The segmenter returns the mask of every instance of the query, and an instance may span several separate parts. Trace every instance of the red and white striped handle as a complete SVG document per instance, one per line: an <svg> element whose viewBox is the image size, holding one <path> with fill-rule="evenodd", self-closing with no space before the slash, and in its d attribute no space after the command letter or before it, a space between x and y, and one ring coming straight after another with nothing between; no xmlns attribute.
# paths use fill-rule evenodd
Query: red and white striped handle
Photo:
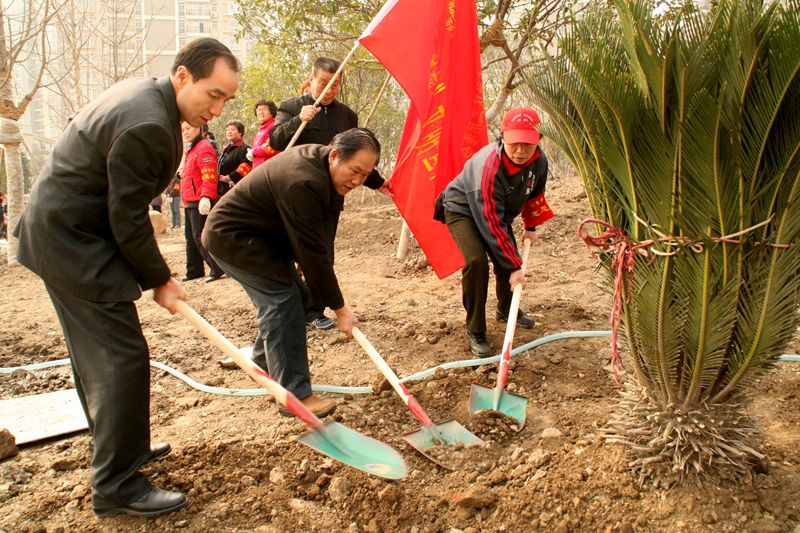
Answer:
<svg viewBox="0 0 800 533"><path fill-rule="evenodd" d="M358 327L353 327L352 333L354 337L364 350L373 362L380 370L410 410L423 426L427 427L433 425L433 422L415 398L401 382L398 377Z"/></svg>
<svg viewBox="0 0 800 533"><path fill-rule="evenodd" d="M499 404L500 396L507 383L508 371L511 356L511 352L522 293L522 284L518 284L514 287L512 299L508 315L507 325L499 365L495 391L495 410ZM532 243L529 239L525 239L523 247L522 256L523 261L521 269L524 276L526 270L528 257Z"/></svg>
<svg viewBox="0 0 800 533"><path fill-rule="evenodd" d="M323 429L323 423L291 393L274 380L264 371L248 358L241 354L234 344L225 337L184 301L178 300L176 307L176 311L192 324L209 340L229 357L259 385L268 390L273 397L293 414L302 420L309 428L318 430Z"/></svg>

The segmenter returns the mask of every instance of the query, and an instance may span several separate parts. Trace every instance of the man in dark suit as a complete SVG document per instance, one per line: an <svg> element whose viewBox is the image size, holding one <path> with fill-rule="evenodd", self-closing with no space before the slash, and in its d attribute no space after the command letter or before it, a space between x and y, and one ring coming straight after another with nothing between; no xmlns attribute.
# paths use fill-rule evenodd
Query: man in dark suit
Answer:
<svg viewBox="0 0 800 533"><path fill-rule="evenodd" d="M274 125L269 134L269 143L274 150L285 150L302 123L307 123L296 141L295 146L310 144L328 145L336 135L358 126L358 115L348 106L337 99L340 87L340 78L336 79L320 100L319 107L312 105L320 96L341 65L338 61L325 57L320 57L313 63L312 74L308 82L308 92L301 96L282 101L278 109ZM306 321L319 329L332 329L335 323L324 314L324 306L310 298L306 312ZM329 245L330 260L334 260L334 242L339 215L344 206L343 200L335 207L337 214L329 219L326 228L326 238ZM378 190L385 194L390 194L388 184L375 169L367 179L364 185L374 190ZM253 355L264 358L257 347ZM301 281L301 290L307 291ZM258 348L260 337L255 340Z"/></svg>
<svg viewBox="0 0 800 533"><path fill-rule="evenodd" d="M187 295L160 254L149 219L147 207L151 199L165 188L176 171L181 155L180 124L182 120L198 126L221 114L225 102L233 97L238 87L238 61L225 46L213 39L200 39L187 44L177 55L169 77L125 81L110 88L73 117L53 151L30 196L30 201L15 232L19 238L18 260L42 278L56 310L71 359L75 384L92 433L93 448L91 461L92 505L97 517L124 513L148 517L171 512L185 505L185 495L153 487L138 470L145 463L169 452L169 444L151 447L149 421L149 353L133 301L139 298L142 290L153 289L156 303L174 312L175 301Z"/></svg>
<svg viewBox="0 0 800 533"><path fill-rule="evenodd" d="M344 196L363 183L377 164L380 154L380 144L370 131L356 128L337 135L329 146L310 144L278 154L251 172L220 200L209 216L203 234L203 244L226 273L241 284L255 305L260 338L264 339L261 348L267 359L258 363L317 416L325 416L333 412L337 404L312 394L306 342L304 299L294 262L301 266L311 295L315 301L334 310L340 330L349 335L358 320L345 304L334 270L326 229L334 217L338 221L336 206ZM290 416L289 411L279 405L280 414Z"/></svg>

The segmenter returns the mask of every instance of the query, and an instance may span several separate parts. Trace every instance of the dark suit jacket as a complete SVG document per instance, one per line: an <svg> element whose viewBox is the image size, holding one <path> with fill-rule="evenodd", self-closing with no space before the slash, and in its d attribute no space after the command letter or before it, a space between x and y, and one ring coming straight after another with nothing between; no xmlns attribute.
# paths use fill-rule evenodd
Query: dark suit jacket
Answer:
<svg viewBox="0 0 800 533"><path fill-rule="evenodd" d="M338 213L337 200L342 198L334 189L329 170L328 160L329 148L321 145L303 145L275 156L253 170L219 201L207 218L202 237L203 245L210 253L234 266L271 280L287 284L292 282L293 260L300 264L313 300L316 304L333 309L342 308L344 302L333 267L324 228Z"/></svg>
<svg viewBox="0 0 800 533"><path fill-rule="evenodd" d="M142 296L140 291L164 284L170 277L170 271L159 251L148 214L149 202L164 189L174 175L181 157L180 117L175 94L169 77L123 81L107 90L75 115L59 140L35 185L21 220L15 231L19 238L18 260L53 286L83 299L101 302L130 301Z"/></svg>

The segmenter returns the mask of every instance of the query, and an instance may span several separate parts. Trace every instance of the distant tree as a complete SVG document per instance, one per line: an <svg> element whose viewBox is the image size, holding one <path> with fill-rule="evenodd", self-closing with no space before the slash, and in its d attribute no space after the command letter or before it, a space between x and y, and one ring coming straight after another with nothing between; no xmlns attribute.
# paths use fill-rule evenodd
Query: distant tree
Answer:
<svg viewBox="0 0 800 533"><path fill-rule="evenodd" d="M143 47L150 28L150 22L141 20L140 2L132 0L110 0L88 4L79 0L64 0L60 10L53 20L53 30L57 35L61 53L58 61L49 61L47 72L51 80L50 89L62 98L67 107L67 113L56 113L65 120L84 106L94 95L127 78L141 75L147 63L162 50L151 51L145 58Z"/></svg>
<svg viewBox="0 0 800 533"><path fill-rule="evenodd" d="M485 0L478 3L481 48L483 59L485 93L487 102L492 102L487 111L487 125L495 123L515 91L526 86L526 74L545 59L540 50L553 45L558 31L575 20L586 8L589 3L573 0ZM521 104L530 105L529 101L519 98Z"/></svg>
<svg viewBox="0 0 800 533"><path fill-rule="evenodd" d="M22 158L20 146L23 140L18 122L27 109L37 91L45 85L44 75L48 62L52 57L47 29L60 8L50 0L28 0L22 3L22 9L18 12L13 12L0 1L0 144L3 148L5 168L8 181L7 186L8 218L10 228L14 227L22 213L24 198L24 182ZM10 265L16 262L17 241L9 232L8 261ZM24 88L22 98L15 99L15 77Z"/></svg>

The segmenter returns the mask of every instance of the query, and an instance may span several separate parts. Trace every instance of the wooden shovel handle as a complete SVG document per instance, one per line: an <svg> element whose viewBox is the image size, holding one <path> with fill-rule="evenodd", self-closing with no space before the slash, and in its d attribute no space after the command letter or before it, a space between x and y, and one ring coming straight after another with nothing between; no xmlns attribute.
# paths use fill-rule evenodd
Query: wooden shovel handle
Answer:
<svg viewBox="0 0 800 533"><path fill-rule="evenodd" d="M509 311L505 337L504 336L503 350L505 353L507 347L513 340L522 292L522 284L518 284L514 289L511 303ZM524 277L526 271L528 258L531 247L531 243L530 239L525 239L523 246L522 257L523 261L521 269Z"/></svg>
<svg viewBox="0 0 800 533"><path fill-rule="evenodd" d="M225 354L229 357L259 385L268 390L273 397L312 428L319 428L323 426L322 422L294 396L248 358L241 354L234 344L225 337L183 300L178 300L175 307L177 312L193 325L202 334Z"/></svg>
<svg viewBox="0 0 800 533"><path fill-rule="evenodd" d="M353 327L352 332L354 337L381 372L384 375L415 417L426 427L432 426L433 422L415 398L401 382L398 377L358 327Z"/></svg>

